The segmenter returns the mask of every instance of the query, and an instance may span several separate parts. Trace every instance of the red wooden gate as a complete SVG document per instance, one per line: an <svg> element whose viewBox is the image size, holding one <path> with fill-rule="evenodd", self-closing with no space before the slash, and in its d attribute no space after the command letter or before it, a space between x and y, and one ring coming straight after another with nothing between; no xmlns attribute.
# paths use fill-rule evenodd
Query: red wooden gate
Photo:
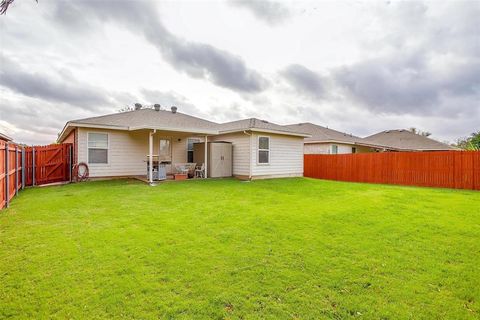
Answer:
<svg viewBox="0 0 480 320"><path fill-rule="evenodd" d="M39 185L58 182L71 181L72 144L61 144L45 146L24 147L10 142L0 141L0 210L9 204L10 200L25 186Z"/></svg>
<svg viewBox="0 0 480 320"><path fill-rule="evenodd" d="M71 175L71 144L56 144L58 145L38 146L25 148L25 159L26 163L25 167L26 175L26 185L39 185L66 181L70 181Z"/></svg>

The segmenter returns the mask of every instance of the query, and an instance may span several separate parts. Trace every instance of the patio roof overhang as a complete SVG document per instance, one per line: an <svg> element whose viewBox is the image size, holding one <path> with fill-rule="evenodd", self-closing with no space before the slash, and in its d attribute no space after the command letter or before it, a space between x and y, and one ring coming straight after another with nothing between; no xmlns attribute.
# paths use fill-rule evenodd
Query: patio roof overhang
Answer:
<svg viewBox="0 0 480 320"><path fill-rule="evenodd" d="M64 127L57 139L57 142L62 142L75 127L89 128L102 129L117 130L130 131L149 130L164 131L197 135L216 135L220 133L216 130L199 128L181 128L162 126L136 126L134 127L124 126L97 124L93 124L74 122L68 122Z"/></svg>
<svg viewBox="0 0 480 320"><path fill-rule="evenodd" d="M185 133L199 135L216 135L220 133L216 130L209 129L193 128L178 128L174 127L158 126L138 126L134 127L128 127L128 131L148 130L167 131L172 132Z"/></svg>

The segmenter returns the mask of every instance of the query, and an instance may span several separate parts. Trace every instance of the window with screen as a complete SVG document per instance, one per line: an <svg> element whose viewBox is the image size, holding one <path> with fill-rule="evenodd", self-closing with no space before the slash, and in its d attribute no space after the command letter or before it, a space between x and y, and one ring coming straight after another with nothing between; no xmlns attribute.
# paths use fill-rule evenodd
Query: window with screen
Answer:
<svg viewBox="0 0 480 320"><path fill-rule="evenodd" d="M91 164L108 164L108 134L104 133L88 133L88 162Z"/></svg>
<svg viewBox="0 0 480 320"><path fill-rule="evenodd" d="M193 138L189 138L188 140L187 138L187 162L189 163L193 163L194 143L199 143L200 141L200 139Z"/></svg>
<svg viewBox="0 0 480 320"><path fill-rule="evenodd" d="M258 140L258 163L261 164L269 164L270 160L270 138L268 137L259 137Z"/></svg>

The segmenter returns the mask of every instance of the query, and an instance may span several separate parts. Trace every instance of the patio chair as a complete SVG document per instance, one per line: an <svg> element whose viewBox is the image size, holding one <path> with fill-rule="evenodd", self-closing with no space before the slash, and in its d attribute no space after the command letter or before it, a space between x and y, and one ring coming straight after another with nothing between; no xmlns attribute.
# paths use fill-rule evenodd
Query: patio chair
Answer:
<svg viewBox="0 0 480 320"><path fill-rule="evenodd" d="M205 165L203 162L202 165L197 167L195 170L195 178L205 178Z"/></svg>

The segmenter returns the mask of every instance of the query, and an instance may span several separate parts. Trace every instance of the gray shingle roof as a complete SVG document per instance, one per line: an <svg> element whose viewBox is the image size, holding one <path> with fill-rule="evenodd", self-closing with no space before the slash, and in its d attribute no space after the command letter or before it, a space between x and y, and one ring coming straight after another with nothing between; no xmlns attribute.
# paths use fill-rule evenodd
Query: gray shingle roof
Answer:
<svg viewBox="0 0 480 320"><path fill-rule="evenodd" d="M288 126L275 124L267 121L254 118L250 118L246 119L219 124L218 128L220 132L226 132L246 130L256 129L261 131L262 130L272 131L283 132L290 134L303 135L310 135L304 132Z"/></svg>
<svg viewBox="0 0 480 320"><path fill-rule="evenodd" d="M148 128L164 127L169 128L187 128L203 130L217 130L217 123L216 123L178 112L174 113L170 111L162 110L157 111L145 108L138 110L118 113L70 121L70 123L97 125L103 125L114 126L122 128L139 128L143 127Z"/></svg>
<svg viewBox="0 0 480 320"><path fill-rule="evenodd" d="M235 121L221 124L199 118L178 112L174 113L170 111L149 109L143 109L100 116L69 121L66 125L106 126L126 130L135 130L145 128L153 128L165 130L172 129L172 131L183 131L213 134L246 130L271 131L288 134L302 136L306 136L303 132L284 126L253 118Z"/></svg>
<svg viewBox="0 0 480 320"><path fill-rule="evenodd" d="M356 136L335 130L318 125L310 123L301 123L297 124L287 125L291 129L307 133L311 135L311 137L305 139L306 142L341 142L349 144L369 144L364 139Z"/></svg>
<svg viewBox="0 0 480 320"><path fill-rule="evenodd" d="M420 151L437 150L456 150L456 148L424 136L419 135L411 132L407 130L387 130L364 138L365 141L375 144L379 144L400 150L416 150Z"/></svg>

